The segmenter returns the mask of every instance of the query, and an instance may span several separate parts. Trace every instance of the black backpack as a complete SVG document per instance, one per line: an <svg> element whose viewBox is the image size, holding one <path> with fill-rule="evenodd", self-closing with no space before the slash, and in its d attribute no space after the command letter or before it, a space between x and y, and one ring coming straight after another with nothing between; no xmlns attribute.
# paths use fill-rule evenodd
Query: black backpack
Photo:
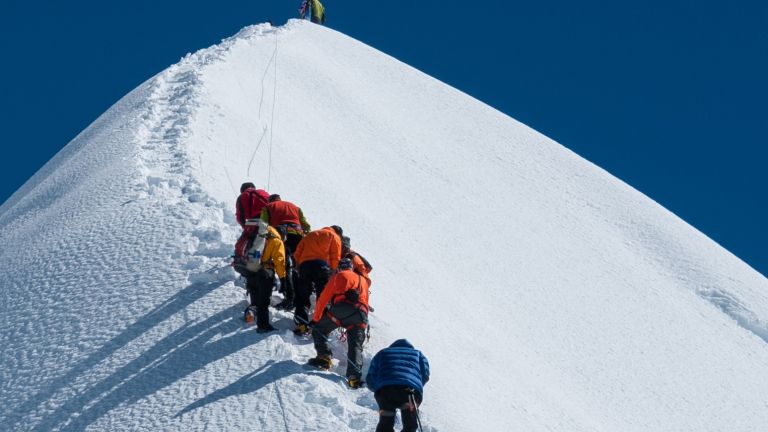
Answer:
<svg viewBox="0 0 768 432"><path fill-rule="evenodd" d="M335 299L339 297L343 297L342 301L353 304L358 304L360 301L360 297L362 290L362 276L356 273L358 277L358 283L355 288L351 288L347 290L342 294L338 294L334 296L334 300L330 303L334 304L337 303Z"/></svg>
<svg viewBox="0 0 768 432"><path fill-rule="evenodd" d="M360 302L360 297L362 290L361 281L362 277L358 273L358 284L356 288L347 290L344 295L345 296L345 300L349 302L354 304Z"/></svg>

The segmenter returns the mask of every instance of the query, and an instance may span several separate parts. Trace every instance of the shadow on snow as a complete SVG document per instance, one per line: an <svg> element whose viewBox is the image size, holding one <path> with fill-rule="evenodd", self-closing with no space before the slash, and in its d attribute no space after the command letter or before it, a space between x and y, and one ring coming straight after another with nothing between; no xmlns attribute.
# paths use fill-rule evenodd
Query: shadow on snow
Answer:
<svg viewBox="0 0 768 432"><path fill-rule="evenodd" d="M107 413L121 405L134 403L144 397L155 393L213 362L236 352L261 339L242 335L240 322L234 318L240 310L240 305L234 305L200 322L185 325L164 337L148 350L98 383L69 399L41 422L35 429L40 431L55 429L75 431L83 430ZM35 397L25 403L26 410L33 409L46 400L45 395L62 388L133 340L202 297L220 284L220 282L191 284L130 326L126 330Z"/></svg>
<svg viewBox="0 0 768 432"><path fill-rule="evenodd" d="M26 416L51 399L52 395L69 386L80 376L88 373L100 363L134 340L138 338L155 326L164 321L196 301L221 284L221 282L191 284L183 289L129 326L118 335L106 343L98 350L77 364L66 373L50 382L50 384L28 399L15 410L14 418L8 419L8 424L20 426ZM53 415L45 415L47 421L37 429L46 430L56 423L57 415L67 414L60 409Z"/></svg>
<svg viewBox="0 0 768 432"><path fill-rule="evenodd" d="M224 388L220 389L189 405L175 415L174 417L179 417L196 409L232 396L248 394L257 391L262 388L271 383L275 383L281 379L295 374L310 375L314 375L328 380L337 384L346 381L336 374L325 373L317 371L308 371L306 366L291 360L285 360L278 362L271 360L263 366L255 371L247 374Z"/></svg>

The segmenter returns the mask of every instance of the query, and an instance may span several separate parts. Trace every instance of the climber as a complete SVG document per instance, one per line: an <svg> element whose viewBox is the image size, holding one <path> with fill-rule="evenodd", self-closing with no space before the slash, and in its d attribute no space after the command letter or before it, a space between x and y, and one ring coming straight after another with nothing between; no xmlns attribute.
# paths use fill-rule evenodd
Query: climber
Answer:
<svg viewBox="0 0 768 432"><path fill-rule="evenodd" d="M286 252L286 277L280 280L280 289L285 299L276 305L275 308L287 310L294 307L295 284L297 279L294 254L298 244L304 236L311 228L304 215L301 208L290 202L282 200L279 194L273 194L268 197L268 202L261 211L261 219L279 231L284 241Z"/></svg>
<svg viewBox="0 0 768 432"><path fill-rule="evenodd" d="M318 24L325 24L325 10L323 4L318 0L303 0L301 5L299 9L299 15L301 19L305 19L307 12L310 12L310 18L311 22Z"/></svg>
<svg viewBox="0 0 768 432"><path fill-rule="evenodd" d="M368 260L357 252L351 249L351 239L347 236L342 236L342 258L349 258L353 264L353 271L364 277L369 278L369 274L372 270L372 267Z"/></svg>
<svg viewBox="0 0 768 432"><path fill-rule="evenodd" d="M317 356L309 361L309 364L324 369L330 369L332 354L328 338L332 331L340 327L346 329L346 337L348 342L346 375L349 387L355 389L360 387L362 383L362 354L368 320L369 279L356 273L352 270L353 264L349 258L340 260L337 273L332 276L317 300L316 306L310 325Z"/></svg>
<svg viewBox="0 0 768 432"><path fill-rule="evenodd" d="M267 204L269 195L265 190L256 188L252 182L246 182L241 185L240 190L240 194L236 200L236 220L243 229L247 231L246 224L246 220L260 217L262 210Z"/></svg>
<svg viewBox="0 0 768 432"><path fill-rule="evenodd" d="M314 290L319 299L323 289L337 266L341 257L341 238L343 231L341 227L335 225L310 232L304 237L298 245L294 255L298 270L299 276L296 288L294 303L295 307L294 318L297 327L295 331L296 335L304 335L308 333L310 298Z"/></svg>
<svg viewBox="0 0 768 432"><path fill-rule="evenodd" d="M400 408L404 432L416 432L419 425L418 408L422 401L423 395L423 387L429 380L430 370L427 358L409 342L404 339L399 339L386 348L378 352L371 361L366 378L367 387L373 392L379 408L379 421L375 432L394 432L396 410Z"/></svg>
<svg viewBox="0 0 768 432"><path fill-rule="evenodd" d="M235 251L234 269L246 278L246 287L249 293L250 305L245 312L245 322L252 322L254 313L257 326L257 332L264 333L276 330L270 323L269 310L271 295L275 285L275 273L280 278L285 278L285 251L283 243L277 230L258 219L248 219L246 225L251 233L248 243Z"/></svg>

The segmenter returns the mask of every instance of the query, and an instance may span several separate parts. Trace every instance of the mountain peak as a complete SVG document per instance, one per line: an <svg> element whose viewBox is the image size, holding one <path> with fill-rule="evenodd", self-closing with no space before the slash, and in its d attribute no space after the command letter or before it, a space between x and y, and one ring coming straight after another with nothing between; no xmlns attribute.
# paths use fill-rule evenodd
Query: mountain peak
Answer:
<svg viewBox="0 0 768 432"><path fill-rule="evenodd" d="M768 280L649 198L555 142L481 102L339 32L294 19L281 28L265 24L247 27L218 45L191 54L132 91L72 141L0 208L2 365L0 429L71 430L95 429L126 430L143 429L373 430L377 421L375 400L369 391L348 392L337 374L309 371L301 365L315 353L311 344L292 335L292 314L271 310L277 333L261 336L242 322L244 286L227 264L239 231L233 215L239 184L247 180L300 206L314 228L338 224L352 237L354 247L373 262L371 338L365 347L364 362L397 339L407 339L428 356L433 369L421 412L426 431L492 430L636 431L649 430L752 430L768 421L763 398L768 381ZM335 370L344 371L346 346L334 338Z"/></svg>

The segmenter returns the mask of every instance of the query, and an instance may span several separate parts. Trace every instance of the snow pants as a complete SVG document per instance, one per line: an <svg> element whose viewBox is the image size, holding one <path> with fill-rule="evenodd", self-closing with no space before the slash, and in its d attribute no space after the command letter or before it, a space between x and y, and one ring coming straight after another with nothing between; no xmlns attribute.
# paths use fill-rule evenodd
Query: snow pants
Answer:
<svg viewBox="0 0 768 432"><path fill-rule="evenodd" d="M319 322L312 328L312 335L316 351L319 356L332 354L328 335L338 327L345 327L348 346L346 377L354 376L362 379L362 362L363 346L368 317L366 312L349 303L341 302L334 305L327 311L323 315ZM336 322L330 317L336 318Z"/></svg>
<svg viewBox="0 0 768 432"><path fill-rule="evenodd" d="M313 291L319 296L330 278L331 274L331 270L327 262L320 260L312 260L301 263L299 267L299 277L296 286L294 301L295 310L294 315L294 320L297 324L309 324L309 308L311 304L310 298Z"/></svg>
<svg viewBox="0 0 768 432"><path fill-rule="evenodd" d="M400 408L403 426L402 432L416 432L418 427L417 414L417 410L422 401L422 396L410 388L403 386L384 386L375 392L374 396L379 407L379 422L375 432L394 432L396 410ZM416 407L411 403L410 398L411 393L416 401Z"/></svg>
<svg viewBox="0 0 768 432"><path fill-rule="evenodd" d="M286 235L286 239L284 243L285 248L287 253L291 255L295 252L296 248L303 237L299 234L288 232Z"/></svg>
<svg viewBox="0 0 768 432"><path fill-rule="evenodd" d="M295 263L294 252L298 244L303 237L299 234L289 232L286 236L286 240L284 243L286 254L286 277L284 286L281 286L281 290L286 300L292 303L294 302L296 288L295 287L298 280L298 273L295 267Z"/></svg>
<svg viewBox="0 0 768 432"><path fill-rule="evenodd" d="M274 270L262 268L256 272L249 273L246 277L246 287L249 293L250 301L251 305L256 309L256 323L259 328L263 328L269 324L269 307L271 300L271 294L274 288L275 283L274 276Z"/></svg>

